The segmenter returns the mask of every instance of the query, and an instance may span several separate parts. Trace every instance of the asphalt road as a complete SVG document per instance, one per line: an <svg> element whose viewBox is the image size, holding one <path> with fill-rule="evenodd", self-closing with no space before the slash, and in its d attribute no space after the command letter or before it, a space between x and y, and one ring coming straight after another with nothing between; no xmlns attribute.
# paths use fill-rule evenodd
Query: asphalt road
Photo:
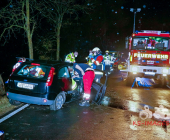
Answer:
<svg viewBox="0 0 170 140"><path fill-rule="evenodd" d="M50 111L48 106L43 106L31 105L22 111L5 121L0 124L0 130L3 130L5 133L5 139L45 140L49 140L70 139L70 140L77 139L91 140L116 139L170 139L170 129L169 125L164 126L160 126L153 124L146 125L151 130L147 130L145 125L136 125L137 122L141 121L143 124L148 121L155 122L162 121L162 119L157 119L152 116L144 120L142 120L139 116L140 111L144 110L144 106L147 105L149 106L149 110L153 114L155 110L154 107L159 107L159 105L163 105L165 108L170 109L170 89L152 88L135 88L127 87L125 84L126 81L121 79L119 72L113 72L109 77L108 81L108 85L106 95L108 98L106 102L109 106L99 106L93 105L89 107L82 107L78 106L78 100L70 103L65 104L61 110L55 111Z"/></svg>

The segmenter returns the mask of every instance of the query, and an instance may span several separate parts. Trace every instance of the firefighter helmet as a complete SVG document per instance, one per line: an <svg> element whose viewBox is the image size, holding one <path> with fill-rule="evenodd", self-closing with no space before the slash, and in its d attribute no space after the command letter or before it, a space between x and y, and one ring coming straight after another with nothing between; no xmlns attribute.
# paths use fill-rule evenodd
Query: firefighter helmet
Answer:
<svg viewBox="0 0 170 140"><path fill-rule="evenodd" d="M97 47L96 47L91 51L96 52L100 51L101 50Z"/></svg>
<svg viewBox="0 0 170 140"><path fill-rule="evenodd" d="M105 53L109 53L108 49L107 51L106 49Z"/></svg>
<svg viewBox="0 0 170 140"><path fill-rule="evenodd" d="M97 47L96 47L91 51L94 53L94 57L95 56L99 54L101 54L101 50Z"/></svg>

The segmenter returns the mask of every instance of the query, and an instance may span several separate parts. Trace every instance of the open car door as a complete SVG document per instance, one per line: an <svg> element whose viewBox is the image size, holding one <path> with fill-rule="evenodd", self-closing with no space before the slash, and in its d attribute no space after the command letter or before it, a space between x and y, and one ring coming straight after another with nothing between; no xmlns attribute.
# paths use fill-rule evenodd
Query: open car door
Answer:
<svg viewBox="0 0 170 140"><path fill-rule="evenodd" d="M94 103L100 105L102 100L103 100L103 99L105 95L107 84L108 75L107 74L106 75L104 71L96 70L95 71L95 78L92 85L91 92L91 97L92 103Z"/></svg>

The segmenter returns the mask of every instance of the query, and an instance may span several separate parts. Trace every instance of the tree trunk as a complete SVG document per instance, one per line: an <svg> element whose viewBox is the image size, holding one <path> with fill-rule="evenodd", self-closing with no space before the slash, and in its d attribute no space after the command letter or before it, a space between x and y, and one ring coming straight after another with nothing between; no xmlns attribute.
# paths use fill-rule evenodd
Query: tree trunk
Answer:
<svg viewBox="0 0 170 140"><path fill-rule="evenodd" d="M60 33L61 25L58 25L57 30L57 48L56 55L57 61L59 61L60 55Z"/></svg>
<svg viewBox="0 0 170 140"><path fill-rule="evenodd" d="M29 58L32 59L33 59L33 49L32 36L30 30L30 19L29 6L29 0L26 0L26 31L28 40L29 52Z"/></svg>

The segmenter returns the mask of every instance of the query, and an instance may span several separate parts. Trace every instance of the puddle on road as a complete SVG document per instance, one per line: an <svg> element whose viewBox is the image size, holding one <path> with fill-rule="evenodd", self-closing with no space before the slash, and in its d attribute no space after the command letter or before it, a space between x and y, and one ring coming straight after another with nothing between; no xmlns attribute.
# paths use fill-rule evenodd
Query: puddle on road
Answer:
<svg viewBox="0 0 170 140"><path fill-rule="evenodd" d="M128 100L118 99L111 98L107 96L104 96L104 97L101 103L102 105L114 108L122 109L123 110L127 110L131 112L135 112L138 113L143 110L144 110L144 106L147 104L143 104L138 102ZM147 105L149 106L149 110L154 111L154 107Z"/></svg>
<svg viewBox="0 0 170 140"><path fill-rule="evenodd" d="M168 119L167 119L160 117L159 119L154 117L154 115L153 115L155 112L155 107L154 107L147 105L149 108L145 108L146 104L144 104L132 101L126 100L116 99L116 100L111 98L107 96L105 96L102 101L101 103L102 105L114 108L116 108L129 111L136 114L136 115L138 114L139 119L146 120L141 118L142 117L147 118L145 119L149 118L151 119L151 122L161 122L166 120L169 123L166 125L170 125L170 118ZM151 114L151 115L152 116L148 117L148 112L152 113ZM145 115L140 117L140 112L141 114ZM163 128L168 126L162 126Z"/></svg>

